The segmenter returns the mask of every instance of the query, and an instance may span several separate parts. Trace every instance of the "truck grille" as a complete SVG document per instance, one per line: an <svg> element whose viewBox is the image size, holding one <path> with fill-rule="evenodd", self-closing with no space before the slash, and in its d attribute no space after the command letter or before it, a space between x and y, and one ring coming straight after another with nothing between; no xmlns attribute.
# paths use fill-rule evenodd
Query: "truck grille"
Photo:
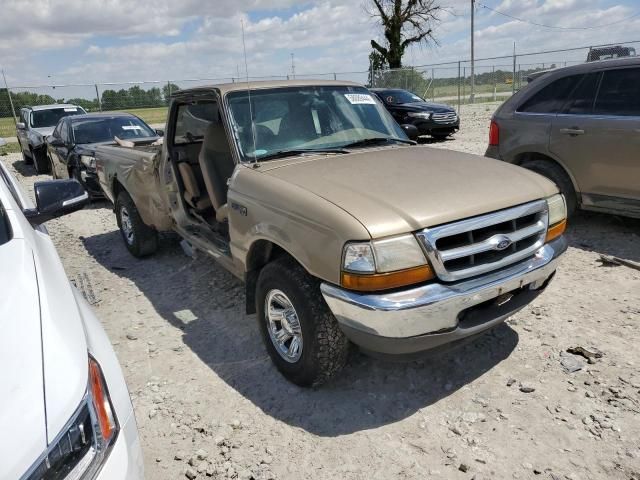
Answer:
<svg viewBox="0 0 640 480"><path fill-rule="evenodd" d="M454 112L445 112L443 113L433 113L432 116L432 120L437 123L444 123L442 124L454 123L457 119L457 114Z"/></svg>
<svg viewBox="0 0 640 480"><path fill-rule="evenodd" d="M548 211L546 201L540 200L504 210L436 227L425 229L417 234L425 249L429 260L438 277L444 281L456 281L496 270L531 256L544 245L548 226Z"/></svg>

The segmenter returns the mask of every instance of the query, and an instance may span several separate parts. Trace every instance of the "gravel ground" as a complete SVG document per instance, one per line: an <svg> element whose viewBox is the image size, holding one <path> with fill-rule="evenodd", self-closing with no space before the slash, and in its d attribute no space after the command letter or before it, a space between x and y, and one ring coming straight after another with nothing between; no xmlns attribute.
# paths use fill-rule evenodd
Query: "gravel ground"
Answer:
<svg viewBox="0 0 640 480"><path fill-rule="evenodd" d="M175 235L163 235L159 252L147 260L136 260L125 250L108 204L97 203L80 212L47 224L70 279L95 298L94 306L119 356L135 406L145 457L147 479L209 478L418 479L430 478L463 479L522 478L581 479L640 479L640 327L640 272L624 266L604 266L597 260L602 252L640 262L640 222L605 215L578 214L567 233L571 245L552 284L536 301L498 328L462 348L411 363L389 363L354 353L341 377L317 390L304 390L287 383L272 366L261 343L254 317L245 315L243 286L207 257L186 258ZM454 138L433 146L483 154L492 106L482 105L462 108L462 130ZM40 178L13 153L1 158L28 190ZM565 351L578 345L603 355L590 361ZM581 369L567 374L561 363Z"/></svg>

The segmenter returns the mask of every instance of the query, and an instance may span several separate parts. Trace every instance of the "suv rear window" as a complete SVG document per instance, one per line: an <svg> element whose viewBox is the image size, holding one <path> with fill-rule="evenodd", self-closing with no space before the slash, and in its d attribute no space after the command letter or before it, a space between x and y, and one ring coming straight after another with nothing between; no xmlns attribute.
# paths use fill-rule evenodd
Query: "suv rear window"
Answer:
<svg viewBox="0 0 640 480"><path fill-rule="evenodd" d="M584 76L584 78L571 96L570 100L565 108L563 113L577 115L588 115L592 113L593 106L595 99L600 73L592 73Z"/></svg>
<svg viewBox="0 0 640 480"><path fill-rule="evenodd" d="M573 75L567 77L561 78L544 87L525 102L517 110L518 112L537 113L558 113L563 106L569 95L584 75Z"/></svg>
<svg viewBox="0 0 640 480"><path fill-rule="evenodd" d="M640 116L640 68L628 68L630 69L609 70L604 72L594 110L594 114L624 116Z"/></svg>

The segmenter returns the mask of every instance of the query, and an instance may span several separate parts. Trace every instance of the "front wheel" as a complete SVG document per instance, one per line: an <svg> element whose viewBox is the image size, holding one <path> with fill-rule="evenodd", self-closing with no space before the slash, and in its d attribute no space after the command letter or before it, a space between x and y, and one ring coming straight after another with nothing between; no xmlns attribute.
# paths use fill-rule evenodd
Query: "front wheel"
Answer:
<svg viewBox="0 0 640 480"><path fill-rule="evenodd" d="M33 160L33 164L37 174L41 175L49 173L49 169L50 165L48 157L45 152L43 152L31 149L30 152Z"/></svg>
<svg viewBox="0 0 640 480"><path fill-rule="evenodd" d="M329 309L321 295L318 281L312 277L290 257L281 257L265 266L260 273L256 288L256 311L265 346L272 360L280 372L291 382L304 387L320 385L339 372L345 365L349 349L349 342L340 329L335 318Z"/></svg>
<svg viewBox="0 0 640 480"><path fill-rule="evenodd" d="M156 230L146 225L143 221L132 199L126 191L121 191L117 197L115 206L117 223L126 247L133 256L138 257L142 257L150 255L156 251L158 242Z"/></svg>

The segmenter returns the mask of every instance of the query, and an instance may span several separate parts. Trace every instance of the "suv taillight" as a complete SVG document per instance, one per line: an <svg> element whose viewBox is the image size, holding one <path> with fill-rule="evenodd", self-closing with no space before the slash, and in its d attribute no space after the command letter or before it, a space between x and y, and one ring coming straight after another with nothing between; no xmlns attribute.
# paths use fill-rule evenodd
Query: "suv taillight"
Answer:
<svg viewBox="0 0 640 480"><path fill-rule="evenodd" d="M492 146L499 146L499 127L497 123L493 120L491 120L489 134L489 145Z"/></svg>

